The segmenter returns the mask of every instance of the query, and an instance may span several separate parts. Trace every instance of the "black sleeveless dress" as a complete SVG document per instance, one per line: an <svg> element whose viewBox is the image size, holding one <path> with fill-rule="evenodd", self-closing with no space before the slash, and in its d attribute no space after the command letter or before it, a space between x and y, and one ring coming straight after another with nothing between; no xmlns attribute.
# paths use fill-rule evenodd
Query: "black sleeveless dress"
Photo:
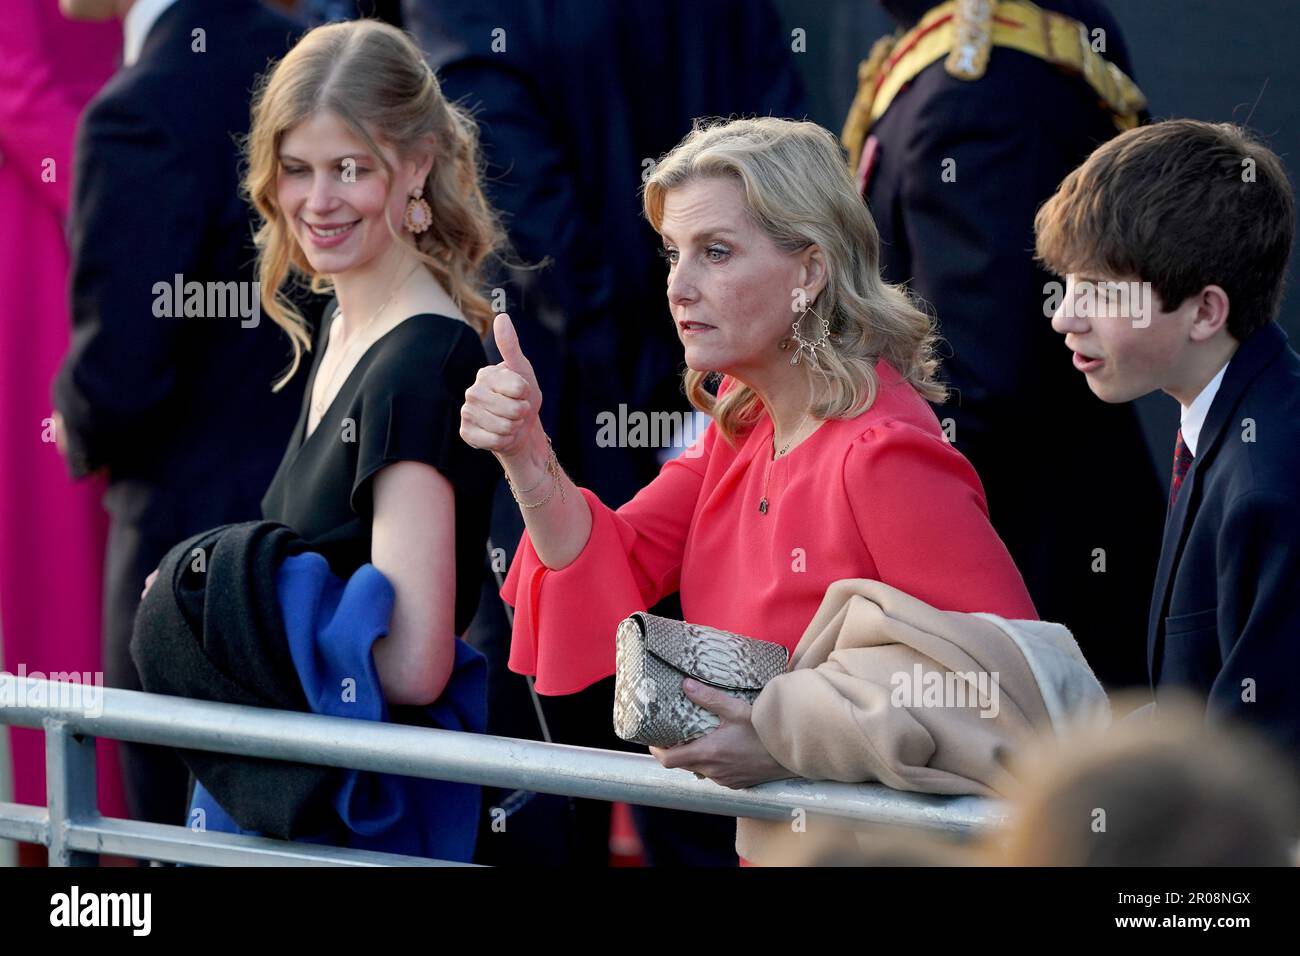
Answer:
<svg viewBox="0 0 1300 956"><path fill-rule="evenodd" d="M455 493L456 633L462 637L476 610L483 581L491 502L500 471L491 453L470 448L458 435L464 394L487 359L481 341L467 322L431 312L410 316L372 343L356 363L311 435L304 440L312 391L338 302L331 300L319 329L301 411L284 457L261 502L263 519L285 523L326 559L334 573L345 580L358 568L371 560L373 506L371 481L384 466L404 460L430 464L451 483Z"/></svg>

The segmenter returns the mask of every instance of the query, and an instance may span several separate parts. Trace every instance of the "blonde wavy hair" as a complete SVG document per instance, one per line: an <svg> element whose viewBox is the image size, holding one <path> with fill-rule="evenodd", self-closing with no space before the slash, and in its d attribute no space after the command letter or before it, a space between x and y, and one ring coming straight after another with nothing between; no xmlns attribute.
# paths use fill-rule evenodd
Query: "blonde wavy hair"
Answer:
<svg viewBox="0 0 1300 956"><path fill-rule="evenodd" d="M826 286L810 306L830 323L831 343L804 366L820 381L811 413L820 418L852 418L870 408L878 392L876 360L884 358L925 398L940 403L947 395L939 381L935 322L903 288L883 281L879 269L879 235L869 211L854 186L841 145L829 131L813 123L762 116L758 118L697 120L684 140L659 161L643 188L644 215L659 232L667 193L694 179L709 177L730 178L740 184L750 217L779 248L794 254L815 243L822 250L827 274ZM761 400L750 387L737 382L718 398L707 387L715 372L687 369L683 389L694 407L712 417L728 442L761 416Z"/></svg>
<svg viewBox="0 0 1300 956"><path fill-rule="evenodd" d="M286 285L307 283L313 292L329 292L329 279L313 272L276 199L280 144L285 133L321 110L332 114L347 125L383 165L390 179L390 193L397 174L378 146L382 142L404 160L423 148L432 148L435 160L422 188L432 211L432 226L422 234L413 234L414 248L481 337L485 336L494 313L482 290L484 262L505 244L499 220L480 188L482 171L476 123L469 114L444 98L436 78L407 33L373 19L327 24L311 30L262 78L255 93L250 132L244 143L246 167L242 189L262 219L255 234L262 311L289 334L293 349L292 365L274 387L277 392L292 378L312 344L308 324L286 293ZM385 217L389 232L397 242L402 240Z"/></svg>

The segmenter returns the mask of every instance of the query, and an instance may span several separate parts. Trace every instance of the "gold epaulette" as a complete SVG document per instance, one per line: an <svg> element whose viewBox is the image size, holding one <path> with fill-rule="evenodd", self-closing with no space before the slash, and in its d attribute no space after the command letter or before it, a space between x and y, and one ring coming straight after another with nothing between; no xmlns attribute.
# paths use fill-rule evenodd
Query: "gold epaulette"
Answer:
<svg viewBox="0 0 1300 956"><path fill-rule="evenodd" d="M858 73L858 88L850 108L840 140L850 152L850 170L857 170L862 147L873 121L871 115L871 106L880 73L895 46L900 34L883 36L875 41L866 60L860 61Z"/></svg>
<svg viewBox="0 0 1300 956"><path fill-rule="evenodd" d="M840 137L850 155L851 168L857 170L863 144L870 130L903 87L927 67L945 56L945 71L961 80L976 80L984 75L992 46L1018 50L1080 75L1094 90L1120 130L1135 127L1147 100L1134 81L1093 47L1085 25L1075 19L1043 9L1028 0L949 0L931 9L909 32L879 39L859 68L859 86Z"/></svg>

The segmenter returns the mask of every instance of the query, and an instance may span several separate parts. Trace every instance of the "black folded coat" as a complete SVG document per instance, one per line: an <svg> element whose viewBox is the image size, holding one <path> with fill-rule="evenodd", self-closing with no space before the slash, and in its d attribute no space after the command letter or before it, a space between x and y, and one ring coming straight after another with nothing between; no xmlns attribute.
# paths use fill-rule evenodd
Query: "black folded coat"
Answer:
<svg viewBox="0 0 1300 956"><path fill-rule="evenodd" d="M310 710L290 652L277 595L277 575L281 562L308 549L293 530L277 522L252 521L226 525L198 534L171 548L160 563L157 579L138 609L130 650L145 692L304 712ZM178 753L192 773L241 827L285 840L325 833L337 819L328 802L339 769L179 748Z"/></svg>

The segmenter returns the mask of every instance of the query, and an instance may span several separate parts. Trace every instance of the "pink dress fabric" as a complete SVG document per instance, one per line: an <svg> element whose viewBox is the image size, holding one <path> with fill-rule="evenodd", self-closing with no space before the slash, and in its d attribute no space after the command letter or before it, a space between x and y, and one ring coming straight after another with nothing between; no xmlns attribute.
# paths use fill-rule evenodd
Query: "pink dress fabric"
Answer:
<svg viewBox="0 0 1300 956"><path fill-rule="evenodd" d="M616 512L582 488L592 512L591 536L581 554L565 568L550 571L539 559L526 531L500 594L515 610L509 669L536 676L536 691L552 696L576 692L615 672L615 631L619 620L678 591L685 620L783 644L792 653L832 582L846 578L878 579L943 610L995 613L1015 620L1038 617L1018 569L989 521L982 486L971 464L945 440L932 408L887 362L876 365L881 388L871 409L852 419L826 421L809 437L769 467L774 426L766 414L730 448L711 422L696 446L665 464L656 478ZM757 509L765 491L771 506L765 515Z"/></svg>
<svg viewBox="0 0 1300 956"><path fill-rule="evenodd" d="M500 594L515 610L509 669L535 676L538 693L562 696L582 689L615 672L615 629L620 620L678 590L686 620L782 644L792 652L833 581L848 578L878 579L943 610L995 613L1015 620L1038 617L1020 574L989 521L981 483L969 462L946 441L929 404L884 361L876 366L881 385L874 406L854 419L829 421L771 466L768 484L769 512L758 512L772 446L772 422L766 414L730 448L711 422L697 446L665 464L656 478L616 512L583 488L594 519L588 545L568 567L553 571L542 565L526 531Z"/></svg>
<svg viewBox="0 0 1300 956"><path fill-rule="evenodd" d="M64 238L73 169L72 155L76 123L85 105L113 73L122 43L118 24L77 24L62 18L54 0L8 0L0 17L0 409L0 595L0 630L6 671L102 672L101 605L106 518L101 507L102 481L71 482L45 422L53 416L49 385L70 341L67 302L68 255ZM43 735L34 730L11 729L15 796L18 803L46 804ZM110 816L127 815L113 742L100 740L97 756L100 809Z"/></svg>

